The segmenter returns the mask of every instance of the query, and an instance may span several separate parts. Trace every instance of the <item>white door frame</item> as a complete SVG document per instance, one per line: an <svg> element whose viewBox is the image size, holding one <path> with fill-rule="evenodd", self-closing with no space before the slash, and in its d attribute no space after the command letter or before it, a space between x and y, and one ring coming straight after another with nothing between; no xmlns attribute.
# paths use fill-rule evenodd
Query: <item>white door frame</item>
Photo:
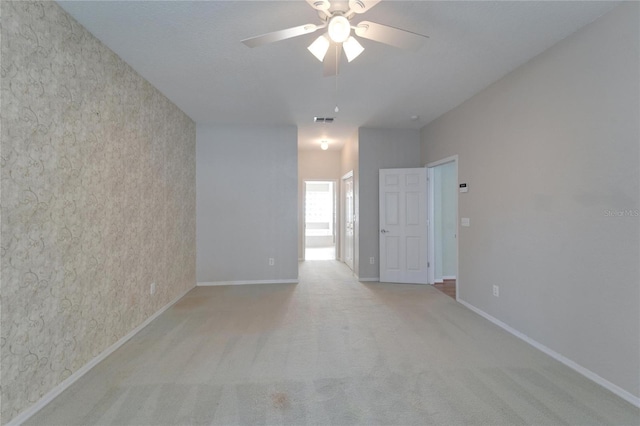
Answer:
<svg viewBox="0 0 640 426"><path fill-rule="evenodd" d="M341 186L340 185L339 216L338 221L340 225L340 254L339 258L344 264L346 259L345 257L346 225L344 218L346 207L344 202L345 198L346 189L345 188L345 180L349 179L349 178L353 179L353 170L351 170L343 175L340 182ZM353 251L355 251L355 241L352 245ZM355 253L353 252L351 254L352 258L352 264L354 257ZM356 206L352 206L352 210ZM353 239L355 240L355 234ZM354 201L352 197L352 202Z"/></svg>
<svg viewBox="0 0 640 426"><path fill-rule="evenodd" d="M459 190L458 155L454 155L437 161L426 164L428 180L427 190L428 210L428 262L429 266L428 271L428 281L431 285L435 284L435 246L434 229L435 225L433 219L435 211L434 201L434 168L441 165L454 162L456 171L456 196L457 200L456 205L456 279L456 301L459 297L459 291L460 276L459 271L460 267L459 262L459 243L460 237L459 226L460 222L459 217Z"/></svg>

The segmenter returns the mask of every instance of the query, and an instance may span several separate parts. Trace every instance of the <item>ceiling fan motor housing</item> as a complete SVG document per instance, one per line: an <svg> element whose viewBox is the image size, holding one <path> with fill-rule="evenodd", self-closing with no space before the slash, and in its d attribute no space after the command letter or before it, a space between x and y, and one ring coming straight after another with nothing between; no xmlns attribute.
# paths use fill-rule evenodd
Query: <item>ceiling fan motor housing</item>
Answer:
<svg viewBox="0 0 640 426"><path fill-rule="evenodd" d="M329 21L328 28L328 32L330 37L333 42L338 43L342 43L347 40L350 34L351 29L350 24L348 19L342 15L333 15Z"/></svg>

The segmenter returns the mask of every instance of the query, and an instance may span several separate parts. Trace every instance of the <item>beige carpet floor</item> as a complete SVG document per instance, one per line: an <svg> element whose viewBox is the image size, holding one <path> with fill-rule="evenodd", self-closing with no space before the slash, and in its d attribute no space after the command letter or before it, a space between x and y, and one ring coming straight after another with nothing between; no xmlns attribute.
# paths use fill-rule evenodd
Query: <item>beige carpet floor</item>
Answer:
<svg viewBox="0 0 640 426"><path fill-rule="evenodd" d="M378 425L639 425L639 410L458 304L453 299L428 286L356 282L346 267L336 261L301 262L299 285L287 284L196 288L26 423L37 425L204 425L209 424Z"/></svg>

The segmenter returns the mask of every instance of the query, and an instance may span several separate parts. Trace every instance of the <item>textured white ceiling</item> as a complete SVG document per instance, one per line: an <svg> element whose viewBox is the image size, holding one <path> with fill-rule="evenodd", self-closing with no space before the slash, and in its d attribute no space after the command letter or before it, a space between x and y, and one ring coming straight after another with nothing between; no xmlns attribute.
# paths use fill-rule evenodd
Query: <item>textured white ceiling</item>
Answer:
<svg viewBox="0 0 640 426"><path fill-rule="evenodd" d="M251 49L240 43L242 39L281 29L319 21L317 14L305 1L80 1L60 2L62 7L175 103L197 123L298 125L300 149L317 148L320 139L328 139L336 150L361 126L395 128L419 128L456 106L515 68L616 6L615 2L569 1L498 1L383 1L364 15L358 16L352 21L369 20L428 35L425 45L417 52L405 51L367 40L360 40L366 51L351 63L342 58L339 78L322 78L322 65L305 49L320 33L307 35ZM311 120L315 115L336 117L333 125L317 125ZM333 111L337 102L340 113ZM413 115L419 116L419 120L411 121Z"/></svg>

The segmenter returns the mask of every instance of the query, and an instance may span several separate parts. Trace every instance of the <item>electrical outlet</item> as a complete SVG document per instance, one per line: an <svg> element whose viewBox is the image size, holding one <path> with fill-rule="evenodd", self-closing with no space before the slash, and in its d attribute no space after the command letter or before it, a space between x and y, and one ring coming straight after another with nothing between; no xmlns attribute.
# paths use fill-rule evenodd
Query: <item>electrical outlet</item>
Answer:
<svg viewBox="0 0 640 426"><path fill-rule="evenodd" d="M373 264L371 265L375 264L375 259L374 257L370 257L370 264Z"/></svg>
<svg viewBox="0 0 640 426"><path fill-rule="evenodd" d="M153 295L156 293L156 283L151 283L150 286L150 294Z"/></svg>
<svg viewBox="0 0 640 426"><path fill-rule="evenodd" d="M273 258L269 258L268 261L269 266L274 266L275 264L275 259Z"/></svg>
<svg viewBox="0 0 640 426"><path fill-rule="evenodd" d="M499 297L499 286L495 285L493 285L493 296L498 297Z"/></svg>

